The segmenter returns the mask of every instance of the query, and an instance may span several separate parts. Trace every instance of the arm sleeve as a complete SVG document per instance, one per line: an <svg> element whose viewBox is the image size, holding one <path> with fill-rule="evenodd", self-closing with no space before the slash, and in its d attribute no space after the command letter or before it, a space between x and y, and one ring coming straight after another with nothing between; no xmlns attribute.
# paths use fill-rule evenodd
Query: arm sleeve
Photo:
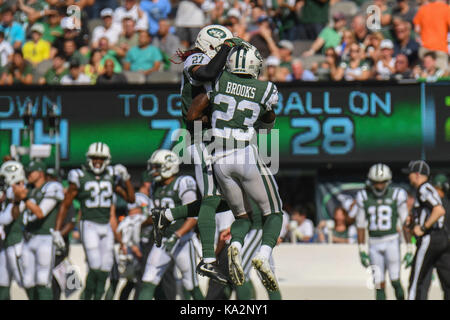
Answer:
<svg viewBox="0 0 450 320"><path fill-rule="evenodd" d="M217 77L223 69L226 63L228 55L231 49L229 46L222 45L219 51L209 63L205 65L200 66L195 72L190 72L193 79L199 81L205 82L212 81L217 78Z"/></svg>
<svg viewBox="0 0 450 320"><path fill-rule="evenodd" d="M274 108L271 108L278 103L278 90L276 86L276 85L269 81L267 86L266 91L261 101L266 111L270 111Z"/></svg>
<svg viewBox="0 0 450 320"><path fill-rule="evenodd" d="M178 193L179 197L181 200L183 205L190 203L196 200L197 200L197 195L196 191L197 187L195 180L192 177L188 176L184 176L186 177L181 178L180 184L178 189Z"/></svg>
<svg viewBox="0 0 450 320"><path fill-rule="evenodd" d="M63 188L61 184L56 182L52 182L47 185L45 191L44 198L39 204L39 206L43 212L44 216L47 216L55 207L58 203L58 202L63 200L64 198L64 193Z"/></svg>
<svg viewBox="0 0 450 320"><path fill-rule="evenodd" d="M5 210L1 211L0 214L0 225L8 225L14 220L12 214L12 208L13 204L11 203L6 206Z"/></svg>
<svg viewBox="0 0 450 320"><path fill-rule="evenodd" d="M400 188L397 198L397 208L398 212L402 225L404 224L408 215L407 198L407 194L405 190L401 189Z"/></svg>
<svg viewBox="0 0 450 320"><path fill-rule="evenodd" d="M359 228L365 228L366 226L366 218L363 205L362 197L361 193L358 193L356 198L356 202L353 207L352 211L351 211L354 216L352 217L356 217L356 227Z"/></svg>

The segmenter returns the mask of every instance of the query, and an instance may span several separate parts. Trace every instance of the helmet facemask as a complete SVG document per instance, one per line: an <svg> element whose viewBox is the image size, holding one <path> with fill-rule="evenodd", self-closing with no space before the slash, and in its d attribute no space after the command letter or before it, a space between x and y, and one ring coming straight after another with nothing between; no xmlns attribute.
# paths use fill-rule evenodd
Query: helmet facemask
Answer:
<svg viewBox="0 0 450 320"><path fill-rule="evenodd" d="M91 171L95 173L94 174L98 175L102 173L106 168L109 165L110 161L108 158L101 157L97 157L93 156L94 157L88 157L88 165ZM95 159L96 160L99 159L103 160L103 161L100 167L96 167L94 163Z"/></svg>
<svg viewBox="0 0 450 320"><path fill-rule="evenodd" d="M374 194L374 195L378 197L382 197L386 192L388 188L391 183L391 180L383 181L378 181L368 180L368 183L369 187ZM385 186L381 189L376 188L375 185L375 184L379 184L377 183L385 183Z"/></svg>

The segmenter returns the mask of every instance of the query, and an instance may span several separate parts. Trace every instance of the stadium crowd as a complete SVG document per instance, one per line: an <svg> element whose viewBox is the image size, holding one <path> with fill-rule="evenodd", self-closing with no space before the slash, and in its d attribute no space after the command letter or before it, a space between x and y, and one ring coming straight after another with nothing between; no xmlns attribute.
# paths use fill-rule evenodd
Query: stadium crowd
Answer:
<svg viewBox="0 0 450 320"><path fill-rule="evenodd" d="M0 0L0 85L25 84L74 84L168 82L179 82L182 66L176 55L177 50L191 48L197 34L203 25L218 24L226 26L236 35L256 46L265 60L265 68L261 78L279 82L299 80L309 81L393 80L434 81L448 77L448 38L450 22L450 6L442 0L351 0L180 0Z"/></svg>

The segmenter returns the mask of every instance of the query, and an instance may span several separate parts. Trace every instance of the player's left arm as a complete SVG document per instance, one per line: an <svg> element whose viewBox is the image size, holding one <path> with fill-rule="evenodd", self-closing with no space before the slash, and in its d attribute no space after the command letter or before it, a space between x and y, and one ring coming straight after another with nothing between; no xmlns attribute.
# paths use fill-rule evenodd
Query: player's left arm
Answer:
<svg viewBox="0 0 450 320"><path fill-rule="evenodd" d="M120 177L121 180L124 181L125 186L125 190L121 187L119 185L115 186L114 191L118 194L126 201L129 203L134 203L135 201L135 194L133 186L131 182L131 177L126 168L126 167L120 164L118 164L113 167L114 173L116 176Z"/></svg>
<svg viewBox="0 0 450 320"><path fill-rule="evenodd" d="M407 198L408 196L406 191L402 189L400 189L398 193L397 200L397 209L402 227L404 238L407 244L411 244L411 235L408 227L407 226L407 222L409 214L407 203Z"/></svg>
<svg viewBox="0 0 450 320"><path fill-rule="evenodd" d="M441 217L445 215L445 210L443 206L439 196L435 189L430 188L427 186L423 186L419 191L420 196L424 202L428 204L432 209L431 213L428 218L424 223L423 226L416 225L414 228L414 234L417 236L421 236L431 228Z"/></svg>
<svg viewBox="0 0 450 320"><path fill-rule="evenodd" d="M204 113L204 111L209 105L209 98L207 94L206 93L202 93L202 94L197 95L193 100L190 107L189 107L186 120L189 122L200 120Z"/></svg>
<svg viewBox="0 0 450 320"><path fill-rule="evenodd" d="M118 232L118 223L116 213L116 207L114 203L110 208L110 224L116 240L120 245L122 251L126 252L126 248L122 242L122 236L120 232Z"/></svg>
<svg viewBox="0 0 450 320"><path fill-rule="evenodd" d="M261 104L266 111L260 116L256 129L264 129L269 131L273 128L276 119L276 115L273 108L278 102L278 91L276 85L271 82L268 82L268 87L270 87L270 95L269 99L265 102L261 100Z"/></svg>

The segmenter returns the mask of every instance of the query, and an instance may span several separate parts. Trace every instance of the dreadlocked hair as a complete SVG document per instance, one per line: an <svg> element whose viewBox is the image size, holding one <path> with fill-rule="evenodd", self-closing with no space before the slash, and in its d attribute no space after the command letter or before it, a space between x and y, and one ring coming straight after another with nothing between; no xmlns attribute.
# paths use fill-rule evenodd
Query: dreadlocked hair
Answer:
<svg viewBox="0 0 450 320"><path fill-rule="evenodd" d="M190 55L197 53L204 53L198 48L192 48L194 49L189 49L184 51L179 49L177 51L173 57L169 59L172 63L177 64L183 63ZM176 61L175 59L177 58L181 60L180 61Z"/></svg>

